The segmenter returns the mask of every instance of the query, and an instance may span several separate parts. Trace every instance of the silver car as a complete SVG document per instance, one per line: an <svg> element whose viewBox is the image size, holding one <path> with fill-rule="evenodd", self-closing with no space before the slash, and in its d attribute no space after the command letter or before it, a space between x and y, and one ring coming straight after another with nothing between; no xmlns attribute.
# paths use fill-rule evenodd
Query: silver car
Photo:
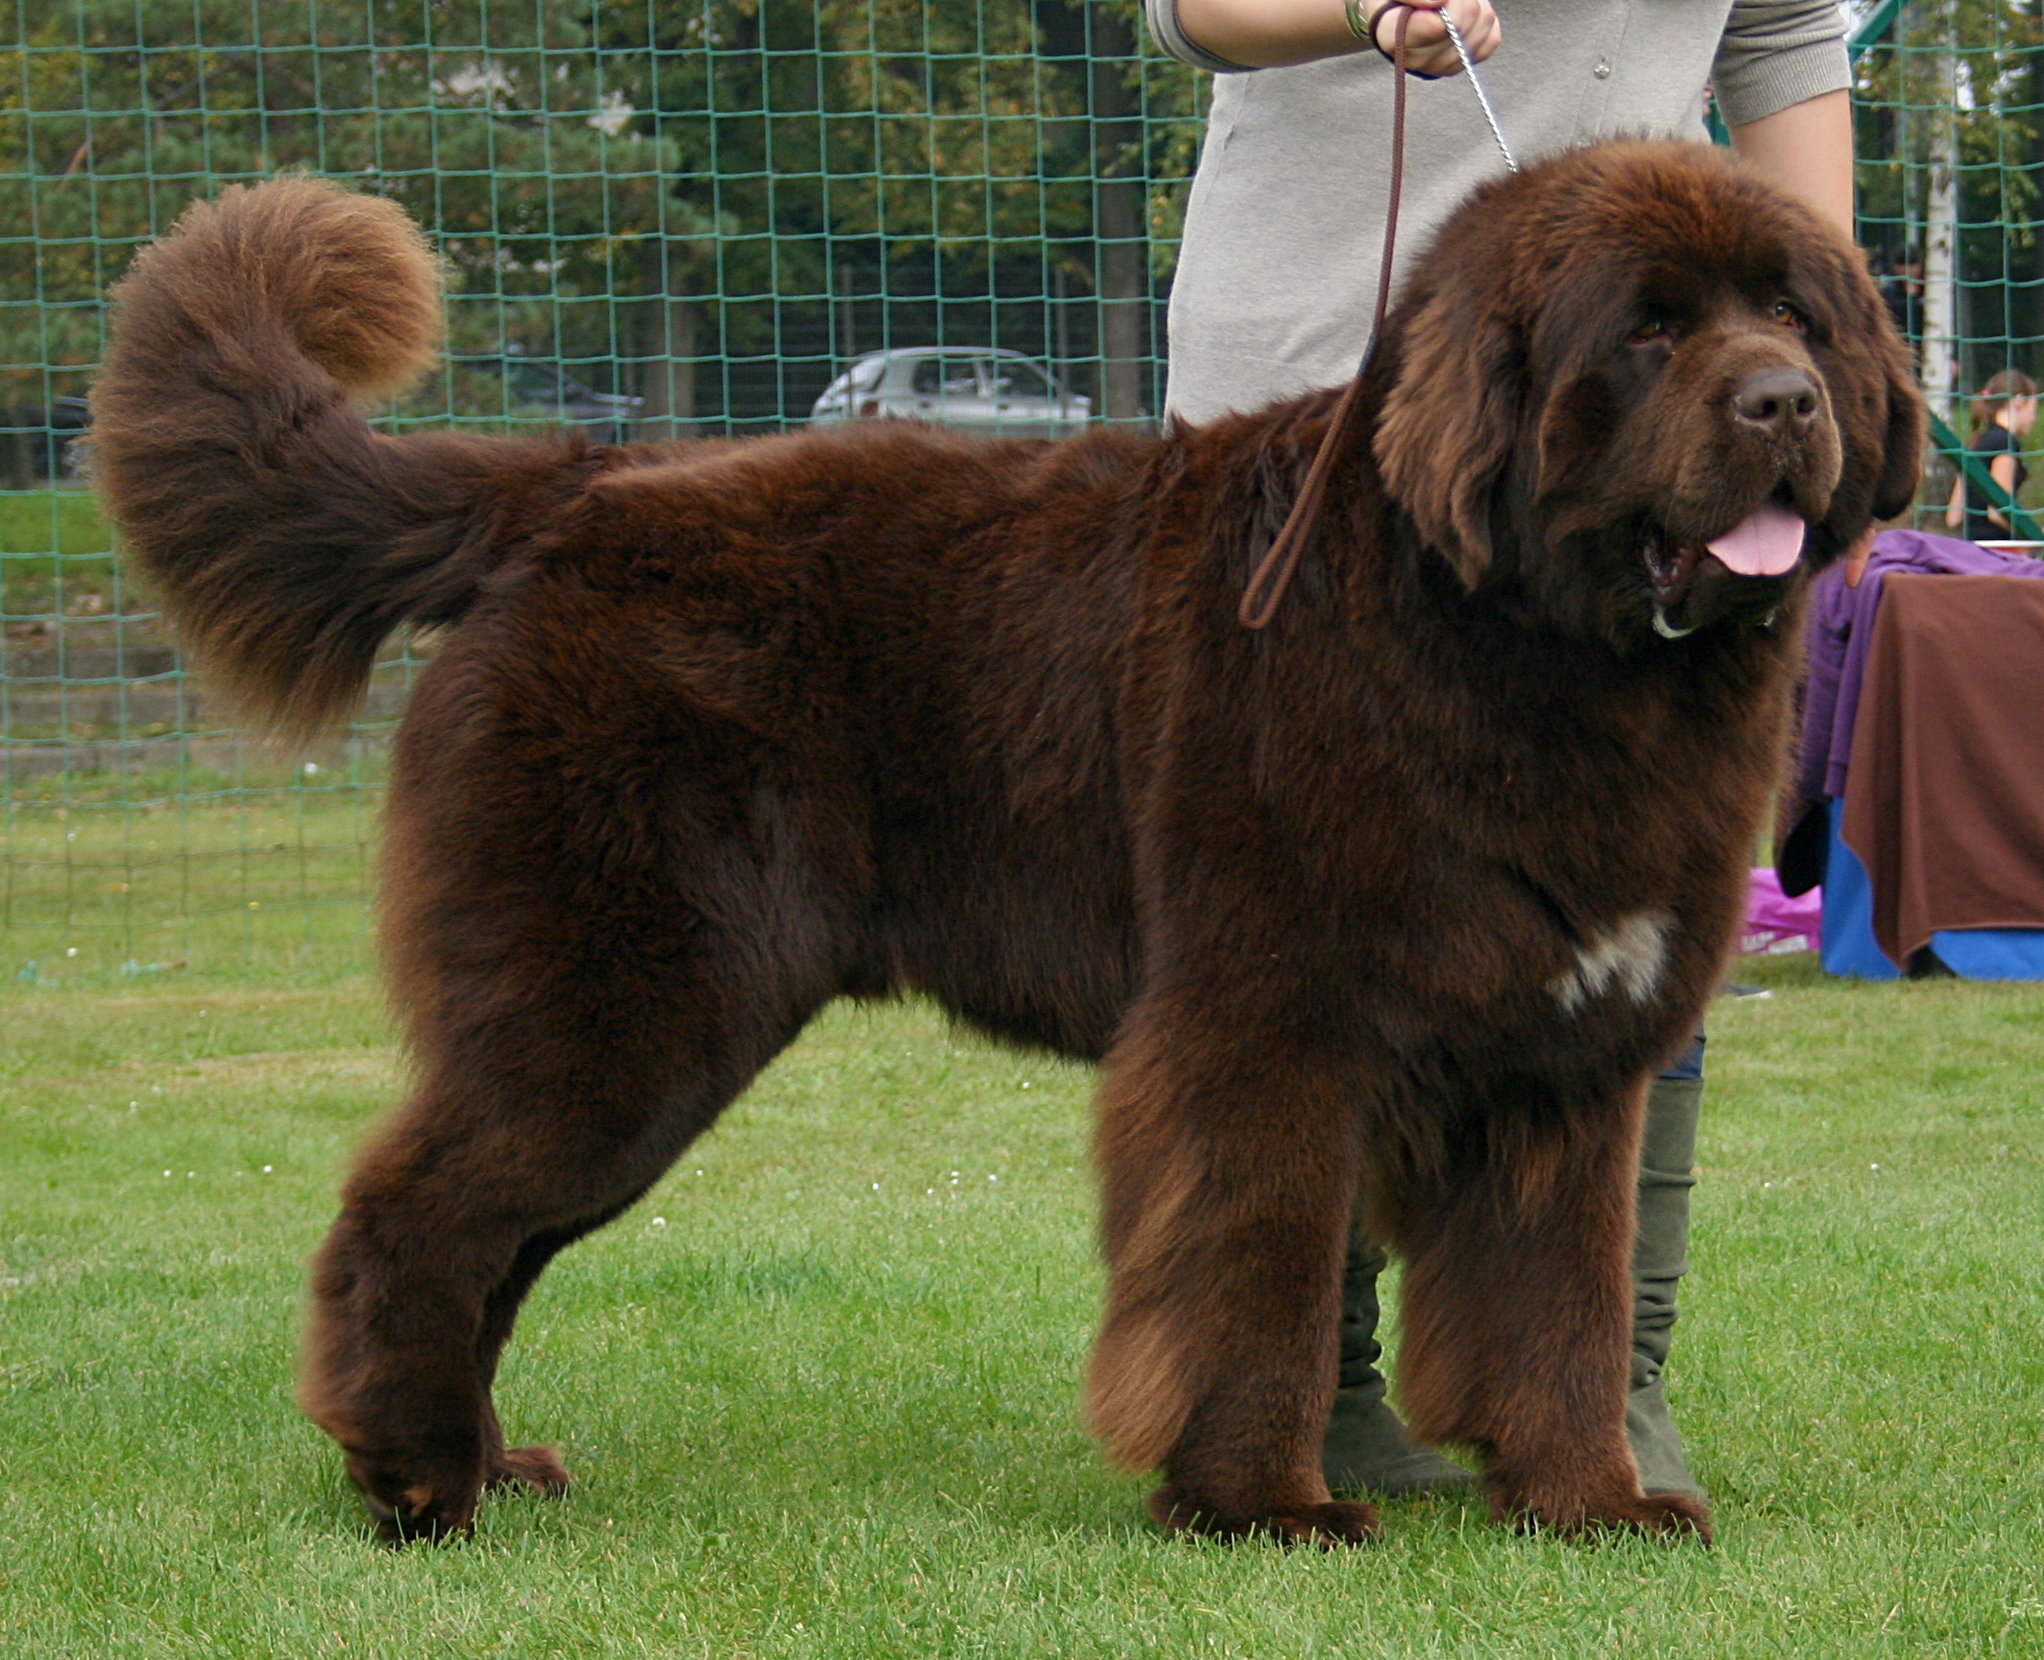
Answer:
<svg viewBox="0 0 2044 1660"><path fill-rule="evenodd" d="M1058 438L1082 432L1090 421L1091 400L1066 390L1039 366L1018 352L995 348L922 348L900 348L866 355L830 384L812 407L811 422L822 423L864 418L910 418L1013 437Z"/></svg>

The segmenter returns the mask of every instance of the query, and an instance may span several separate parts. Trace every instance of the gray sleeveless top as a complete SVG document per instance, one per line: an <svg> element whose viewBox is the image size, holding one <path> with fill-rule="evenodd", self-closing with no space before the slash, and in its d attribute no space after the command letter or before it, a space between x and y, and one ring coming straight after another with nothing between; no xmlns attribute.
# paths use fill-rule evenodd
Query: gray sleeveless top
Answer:
<svg viewBox="0 0 2044 1660"><path fill-rule="evenodd" d="M1195 46L1179 29L1175 0L1145 0L1153 34L1171 55L1218 72L1170 302L1167 410L1196 422L1347 380L1355 372L1373 312L1386 184L1394 71L1373 51L1288 68L1241 71ZM1702 138L1706 82L1728 123L1738 126L1850 84L1841 13L1833 0L1495 0L1506 38L1480 72L1520 161L1601 137L1648 134ZM1459 76L1409 86L1406 191L1400 224L1400 272L1472 186L1504 169L1470 86Z"/></svg>

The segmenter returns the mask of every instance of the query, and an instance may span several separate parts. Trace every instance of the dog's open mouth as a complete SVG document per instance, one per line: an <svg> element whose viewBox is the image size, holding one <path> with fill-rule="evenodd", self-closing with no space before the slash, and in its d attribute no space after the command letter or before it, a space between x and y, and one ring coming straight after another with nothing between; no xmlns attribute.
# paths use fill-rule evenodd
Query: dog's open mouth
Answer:
<svg viewBox="0 0 2044 1660"><path fill-rule="evenodd" d="M1640 552L1646 567L1655 603L1664 610L1676 604L1686 592L1705 550L1702 544L1678 540L1650 520L1641 530Z"/></svg>
<svg viewBox="0 0 2044 1660"><path fill-rule="evenodd" d="M1737 607L1720 602L1707 607L1714 615L1688 615L1699 608L1688 603L1708 560L1710 568L1702 585L1717 591L1746 588L1755 583L1766 585L1770 605L1782 582L1799 564L1809 527L1805 518L1779 501L1767 501L1725 532L1702 541L1681 538L1649 519L1640 532L1639 549L1652 592L1657 632L1670 636L1685 633Z"/></svg>

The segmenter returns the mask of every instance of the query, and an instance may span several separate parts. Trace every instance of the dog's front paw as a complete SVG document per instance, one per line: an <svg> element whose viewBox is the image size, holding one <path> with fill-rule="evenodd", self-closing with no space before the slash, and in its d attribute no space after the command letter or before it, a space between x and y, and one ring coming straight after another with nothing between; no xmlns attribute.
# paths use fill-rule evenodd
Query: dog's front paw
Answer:
<svg viewBox="0 0 2044 1660"><path fill-rule="evenodd" d="M1673 1492L1646 1493L1638 1503L1643 1513L1636 1522L1628 1524L1647 1534L1674 1537L1692 1533L1706 1548L1715 1542L1708 1505L1694 1496Z"/></svg>
<svg viewBox="0 0 2044 1660"><path fill-rule="evenodd" d="M347 1472L374 1520L380 1539L396 1546L417 1541L433 1542L472 1533L476 1503L484 1485L482 1470L426 1476L404 1473L391 1464L350 1454L346 1461Z"/></svg>
<svg viewBox="0 0 2044 1660"><path fill-rule="evenodd" d="M1526 1531L1545 1530L1563 1537L1578 1538L1606 1530L1626 1531L1669 1540L1692 1536L1707 1547L1713 1541L1708 1505L1688 1495L1669 1491L1644 1494L1613 1491L1587 1498L1577 1495L1535 1497L1525 1492L1492 1486L1493 1519Z"/></svg>
<svg viewBox="0 0 2044 1660"><path fill-rule="evenodd" d="M1255 1514L1239 1514L1199 1502L1169 1483L1150 1494L1146 1507L1153 1520L1164 1529L1227 1539L1266 1537L1285 1543L1331 1548L1368 1542L1379 1533L1376 1509L1367 1503L1334 1501L1283 1508Z"/></svg>

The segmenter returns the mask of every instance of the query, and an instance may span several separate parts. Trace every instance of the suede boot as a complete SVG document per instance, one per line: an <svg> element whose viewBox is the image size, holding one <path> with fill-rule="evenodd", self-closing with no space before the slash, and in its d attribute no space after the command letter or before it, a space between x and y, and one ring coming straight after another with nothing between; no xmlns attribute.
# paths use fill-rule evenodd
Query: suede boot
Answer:
<svg viewBox="0 0 2044 1660"><path fill-rule="evenodd" d="M1474 1480L1467 1469L1410 1438L1386 1399L1387 1381L1376 1365L1382 1352L1375 1335L1379 1317L1376 1282L1387 1261L1383 1252L1357 1232L1351 1237L1344 1275L1338 1387L1323 1441L1323 1471L1331 1492L1394 1495L1466 1487Z"/></svg>
<svg viewBox="0 0 2044 1660"><path fill-rule="evenodd" d="M1707 1497L1686 1466L1681 1438L1668 1412L1663 1374L1675 1321L1677 1284L1689 1268L1685 1258L1695 1145L1703 1086L1700 1040L1671 1073L1655 1078L1649 1094L1638 1193L1638 1233L1633 1267L1634 1311L1630 1388L1626 1418L1627 1435L1638 1465L1644 1492L1679 1492L1707 1502Z"/></svg>

